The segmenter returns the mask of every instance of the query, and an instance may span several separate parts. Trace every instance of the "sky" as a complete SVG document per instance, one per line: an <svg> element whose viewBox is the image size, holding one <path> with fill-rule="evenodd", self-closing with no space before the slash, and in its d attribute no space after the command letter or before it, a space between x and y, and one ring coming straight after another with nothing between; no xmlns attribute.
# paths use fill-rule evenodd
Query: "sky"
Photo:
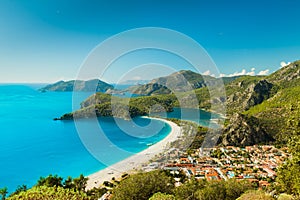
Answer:
<svg viewBox="0 0 300 200"><path fill-rule="evenodd" d="M216 65L220 73L218 76L239 75L244 74L253 75L257 74L261 75L270 74L286 64L300 59L300 27L299 14L300 0L242 0L213 0L209 1L197 0L126 0L74 0L70 1L62 0L0 0L0 83L48 83L76 78L82 66L92 51L104 41L122 32L132 29L146 27L158 27L170 29L181 33L191 38L201 45ZM152 49L128 53L113 62L111 68L103 79L108 82L117 82L121 77L129 79L150 79L154 77L165 75L169 72L192 67L185 60L168 52L158 51ZM130 76L124 76L124 73L130 71L138 66L149 66L153 62L156 69L139 74L142 70L138 70ZM203 74L212 74L207 69ZM157 69L169 69L173 69L160 71ZM121 43L120 48L126 43Z"/></svg>

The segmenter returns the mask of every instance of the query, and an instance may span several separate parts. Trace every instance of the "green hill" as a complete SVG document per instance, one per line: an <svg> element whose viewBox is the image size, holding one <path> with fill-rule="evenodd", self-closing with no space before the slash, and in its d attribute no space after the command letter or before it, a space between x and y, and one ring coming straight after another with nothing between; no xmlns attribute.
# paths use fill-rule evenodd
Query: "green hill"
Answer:
<svg viewBox="0 0 300 200"><path fill-rule="evenodd" d="M259 124L259 129L263 130L270 136L270 140L266 140L265 142L275 140L277 144L283 144L287 142L289 138L300 130L300 91L300 61L296 61L266 77L247 77L241 78L246 80L237 79L230 84L226 86L227 97L227 107L230 119L232 117L231 113L242 113L247 118L256 118L255 122L248 122L248 126L257 127ZM228 122L228 126L224 128L223 135L230 135L230 137L235 138L243 127L237 127L233 128L234 124L240 123L239 119ZM231 127L231 133L228 132L228 127ZM259 91L254 89L259 86ZM262 130L258 133L264 134ZM252 135L257 133L252 131ZM263 138L262 143L267 138ZM253 90L248 89L253 87Z"/></svg>
<svg viewBox="0 0 300 200"><path fill-rule="evenodd" d="M118 117L128 119L135 116L148 114L150 112L166 111L169 112L173 110L173 107L192 107L195 102L194 94L196 94L199 108L211 110L211 101L222 102L226 105L227 119L223 129L223 135L220 140L221 144L228 145L239 145L243 146L261 143L267 143L275 141L280 144L286 142L288 137L298 132L300 128L300 116L299 112L300 108L300 61L296 61L268 76L243 76L223 79L225 83L226 97L220 97L217 99L211 99L214 93L218 93L218 88L212 87L208 89L207 85L212 86L217 79L209 76L203 76L191 71L179 71L168 76L155 79L148 84L135 86L135 91L140 94L145 94L149 96L130 98L120 98L105 94L98 93L90 97L81 104L82 108L76 112L64 115L60 119L71 119L75 115L78 117L91 117L96 110L96 116L112 116L113 114ZM195 89L190 92L190 88ZM114 114L113 110L118 110Z"/></svg>
<svg viewBox="0 0 300 200"><path fill-rule="evenodd" d="M283 143L287 141L289 137L293 135L296 131L300 129L300 86L289 88L285 88L280 90L271 98L265 101L259 105L255 106L244 112L244 114L258 118L260 122L273 137L279 142Z"/></svg>
<svg viewBox="0 0 300 200"><path fill-rule="evenodd" d="M267 80L273 83L281 86L282 88L286 88L296 86L300 86L300 80L299 82L300 74L300 60L298 61L296 61L284 67L267 77Z"/></svg>
<svg viewBox="0 0 300 200"><path fill-rule="evenodd" d="M181 71L173 73L171 75L154 79L149 83L144 85L136 86L129 89L132 93L146 95L164 94L168 94L178 92L184 92L199 88L205 87L208 85L213 85L215 82L215 78L210 76L202 75L199 74L189 70L181 70Z"/></svg>
<svg viewBox="0 0 300 200"><path fill-rule="evenodd" d="M39 90L44 92L47 91L59 91L63 92L68 91L76 91L95 92L104 92L108 90L108 89L112 89L115 88L111 85L102 81L97 79L93 79L93 80L84 81L80 80L60 81L53 84L47 85ZM74 87L75 85L75 89Z"/></svg>
<svg viewBox="0 0 300 200"><path fill-rule="evenodd" d="M75 118L86 118L104 116L112 116L125 119L129 119L132 117L140 116L150 114L148 113L165 112L163 111L169 112L173 111L174 103L176 99L174 95L164 95L148 96L132 98L122 98L113 96L109 94L96 93L81 103L81 109L78 110L72 113L68 113L57 119L62 120L67 120Z"/></svg>

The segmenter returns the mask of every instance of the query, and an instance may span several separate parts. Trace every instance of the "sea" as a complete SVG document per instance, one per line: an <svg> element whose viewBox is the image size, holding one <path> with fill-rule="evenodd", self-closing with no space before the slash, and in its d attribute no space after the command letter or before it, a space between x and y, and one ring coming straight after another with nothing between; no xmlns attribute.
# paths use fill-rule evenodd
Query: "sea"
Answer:
<svg viewBox="0 0 300 200"><path fill-rule="evenodd" d="M30 187L34 185L40 177L44 177L51 174L60 176L66 178L69 176L76 177L81 174L85 175L89 175L141 151L164 138L169 134L171 129L169 125L161 121L138 117L130 121L108 117L104 117L93 120L85 119L73 121L55 121L53 119L80 107L80 102L87 98L92 93L84 92L79 92L75 95L71 92L41 92L37 90L43 85L37 84L1 84L0 90L0 188L7 187L9 192L13 192L18 186L24 184ZM208 112L202 111L200 124L207 125L211 116ZM177 108L167 117L180 118L182 110ZM185 113L192 112L191 110L186 110ZM81 127L85 127L83 132ZM94 138L103 138L98 140ZM102 137L98 137L101 133Z"/></svg>

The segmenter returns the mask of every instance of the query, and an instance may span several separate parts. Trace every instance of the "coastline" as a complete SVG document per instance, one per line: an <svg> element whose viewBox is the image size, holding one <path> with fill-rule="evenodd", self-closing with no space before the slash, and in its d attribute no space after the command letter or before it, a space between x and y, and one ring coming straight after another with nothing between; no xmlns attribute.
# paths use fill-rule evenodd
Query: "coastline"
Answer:
<svg viewBox="0 0 300 200"><path fill-rule="evenodd" d="M162 140L156 143L144 150L123 160L108 167L92 174L88 176L87 189L91 189L95 187L98 187L103 184L104 181L111 181L113 177L117 179L121 178L122 175L126 173L130 173L130 171L136 170L141 168L143 164L147 163L150 159L154 158L158 154L164 152L169 143L174 141L178 139L181 133L181 129L178 125L173 122L163 119L159 118L147 117L155 120L159 120L164 122L168 124L171 128L170 133Z"/></svg>

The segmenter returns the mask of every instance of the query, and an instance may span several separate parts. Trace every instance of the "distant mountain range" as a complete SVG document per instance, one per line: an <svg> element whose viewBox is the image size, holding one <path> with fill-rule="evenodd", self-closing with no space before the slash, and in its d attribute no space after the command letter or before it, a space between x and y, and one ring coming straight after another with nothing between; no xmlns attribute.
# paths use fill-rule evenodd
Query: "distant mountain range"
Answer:
<svg viewBox="0 0 300 200"><path fill-rule="evenodd" d="M96 92L105 92L110 89L111 90L115 88L111 85L102 81L97 79L93 79L93 80L84 81L80 80L60 81L53 84L50 84L40 89L40 91L44 92L47 91L62 91L60 92L67 91L76 91L95 92L96 89ZM75 81L76 82L76 86L75 83Z"/></svg>
<svg viewBox="0 0 300 200"><path fill-rule="evenodd" d="M238 78L243 77L241 76L228 77L216 78L211 76L198 74L198 73L188 70L181 70L181 71L173 73L168 76L157 78L146 84L133 86L128 89L131 92L137 94L145 95L166 94L170 94L176 92L186 92L191 90L215 85L220 79L226 84Z"/></svg>
<svg viewBox="0 0 300 200"><path fill-rule="evenodd" d="M134 86L128 89L133 93L145 95L166 94L170 94L176 92L184 92L203 87L207 86L207 84L214 84L215 78L214 78L210 76L201 75L192 71L188 70L182 70L178 72L176 72L168 76L162 77L155 79L153 79L150 83L142 85Z"/></svg>
<svg viewBox="0 0 300 200"><path fill-rule="evenodd" d="M127 81L123 81L119 83L117 84L119 85L137 85L146 84L150 82L150 80L125 80Z"/></svg>
<svg viewBox="0 0 300 200"><path fill-rule="evenodd" d="M228 77L222 78L225 86L226 96L218 99L212 99L210 94L215 92L219 89L212 87L209 91L207 86L213 86L218 79L210 76L201 75L191 71L183 70L172 74L168 76L155 79L146 84L130 87L128 90L134 93L145 95L146 96L133 98L130 100L129 109L131 113L127 113L121 109L117 117L142 115L150 111L151 107L157 104L163 105L160 109L170 111L175 107L189 107L195 99L189 94L192 89L197 97L199 108L212 111L211 106L212 101L222 102L226 104L227 119L222 131L222 135L219 141L220 144L245 146L262 143L274 143L281 144L286 143L289 137L296 134L300 134L300 60L282 68L268 76L250 76ZM112 107L110 103L111 96L105 96L98 94L94 98L90 98L83 102L81 110L76 111L77 116L88 117L96 108L97 116L112 116ZM124 101L120 98L117 100L119 108L125 108ZM73 118L73 114L69 113L60 119L69 119ZM173 93L176 92L176 97Z"/></svg>

